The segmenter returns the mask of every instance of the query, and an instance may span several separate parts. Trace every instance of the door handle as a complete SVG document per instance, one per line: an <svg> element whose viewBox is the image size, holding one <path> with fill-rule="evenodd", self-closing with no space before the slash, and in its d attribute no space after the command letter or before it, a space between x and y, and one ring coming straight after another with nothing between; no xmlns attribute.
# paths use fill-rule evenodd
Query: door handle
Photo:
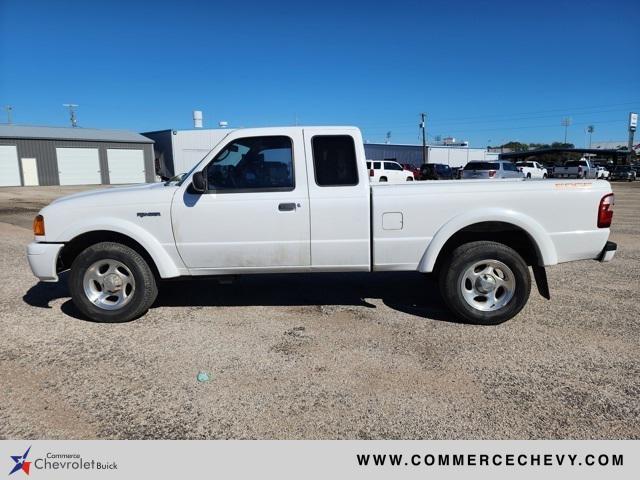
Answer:
<svg viewBox="0 0 640 480"><path fill-rule="evenodd" d="M292 211L296 210L296 203L280 203L278 207L278 210L281 211Z"/></svg>

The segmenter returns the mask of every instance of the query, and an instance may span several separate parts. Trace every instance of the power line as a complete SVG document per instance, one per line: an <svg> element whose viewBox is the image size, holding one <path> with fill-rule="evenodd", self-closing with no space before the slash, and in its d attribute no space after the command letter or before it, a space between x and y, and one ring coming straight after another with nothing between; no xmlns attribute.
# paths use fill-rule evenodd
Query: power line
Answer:
<svg viewBox="0 0 640 480"><path fill-rule="evenodd" d="M603 110L576 112L576 110L590 110L623 105L640 105L640 100L637 101L593 106L574 107L568 108L544 110L525 112L516 112L505 114L493 114L477 116L464 116L464 120L461 117L435 118L431 115L431 124L440 125L466 124L477 123L473 120L482 119L495 119L486 121L483 123L493 123L503 121L513 121L543 118L553 118L558 116L555 114L529 116L533 114L557 112L579 116L604 113L627 112L628 108L623 109ZM360 123L361 126L384 126L389 124L388 123ZM400 126L412 126L413 123L402 123L394 124Z"/></svg>

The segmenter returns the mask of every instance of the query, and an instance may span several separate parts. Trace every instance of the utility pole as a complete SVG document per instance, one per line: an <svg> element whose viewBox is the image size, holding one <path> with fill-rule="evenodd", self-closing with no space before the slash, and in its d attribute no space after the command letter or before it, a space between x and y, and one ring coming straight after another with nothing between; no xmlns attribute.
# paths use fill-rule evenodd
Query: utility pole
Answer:
<svg viewBox="0 0 640 480"><path fill-rule="evenodd" d="M386 134L385 144L390 144L391 137L391 133L393 132L389 131Z"/></svg>
<svg viewBox="0 0 640 480"><path fill-rule="evenodd" d="M571 124L572 122L570 117L566 117L561 120L561 126L564 126L565 130L564 137L564 142L566 145L567 141L567 134L568 128Z"/></svg>
<svg viewBox="0 0 640 480"><path fill-rule="evenodd" d="M75 128L76 126L77 128L77 119L75 109L80 106L76 104L63 104L63 106L69 108L71 126Z"/></svg>
<svg viewBox="0 0 640 480"><path fill-rule="evenodd" d="M427 163L427 157L426 134L426 115L425 113L421 113L421 121L419 126L421 130L422 136L422 162L423 164Z"/></svg>
<svg viewBox="0 0 640 480"><path fill-rule="evenodd" d="M12 122L12 112L13 108L12 105L5 105L5 107L4 107L7 113L7 124L11 124Z"/></svg>

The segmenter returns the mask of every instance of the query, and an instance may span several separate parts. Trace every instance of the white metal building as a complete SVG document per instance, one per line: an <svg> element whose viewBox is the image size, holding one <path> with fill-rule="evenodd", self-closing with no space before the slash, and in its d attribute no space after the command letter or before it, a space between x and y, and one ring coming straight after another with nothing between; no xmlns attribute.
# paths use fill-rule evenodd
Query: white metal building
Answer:
<svg viewBox="0 0 640 480"><path fill-rule="evenodd" d="M155 158L159 174L165 179L188 171L225 137L232 129L195 129L193 130L164 130L141 133L146 137L154 141Z"/></svg>
<svg viewBox="0 0 640 480"><path fill-rule="evenodd" d="M427 145L427 162L445 164L453 168L460 167L471 161L497 160L500 154L489 152L484 148L473 148L465 146L435 145ZM371 160L378 160L393 159L402 164L410 164L416 166L422 165L423 145L383 144L373 144L369 143L364 145L367 158Z"/></svg>

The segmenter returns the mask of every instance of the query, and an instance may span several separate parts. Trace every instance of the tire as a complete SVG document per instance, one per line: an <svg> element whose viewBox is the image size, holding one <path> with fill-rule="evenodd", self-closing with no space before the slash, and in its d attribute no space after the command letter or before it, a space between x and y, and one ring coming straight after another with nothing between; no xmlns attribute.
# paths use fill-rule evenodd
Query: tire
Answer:
<svg viewBox="0 0 640 480"><path fill-rule="evenodd" d="M414 181L414 178L412 177L407 177L406 181Z"/></svg>
<svg viewBox="0 0 640 480"><path fill-rule="evenodd" d="M74 305L89 319L99 322L117 323L129 321L141 316L150 308L158 293L155 277L148 264L138 252L122 244L111 242L103 242L88 247L77 256L72 265L69 277L69 287Z"/></svg>
<svg viewBox="0 0 640 480"><path fill-rule="evenodd" d="M379 182L387 182L387 177L380 177Z"/></svg>
<svg viewBox="0 0 640 480"><path fill-rule="evenodd" d="M542 175L544 176L541 178L546 179L548 178L548 176L546 173Z"/></svg>
<svg viewBox="0 0 640 480"><path fill-rule="evenodd" d="M527 179L531 179L531 173L527 173L526 177Z"/></svg>
<svg viewBox="0 0 640 480"><path fill-rule="evenodd" d="M528 267L520 255L514 250L506 245L490 241L477 241L461 245L452 252L446 262L439 269L439 287L444 302L456 316L467 323L481 325L498 325L516 316L527 303L531 288L531 278ZM501 285L488 292L486 297L479 290L486 290L497 284ZM476 283L470 283L469 277L476 278ZM496 303L491 305L491 297ZM482 276L482 271L488 272Z"/></svg>

